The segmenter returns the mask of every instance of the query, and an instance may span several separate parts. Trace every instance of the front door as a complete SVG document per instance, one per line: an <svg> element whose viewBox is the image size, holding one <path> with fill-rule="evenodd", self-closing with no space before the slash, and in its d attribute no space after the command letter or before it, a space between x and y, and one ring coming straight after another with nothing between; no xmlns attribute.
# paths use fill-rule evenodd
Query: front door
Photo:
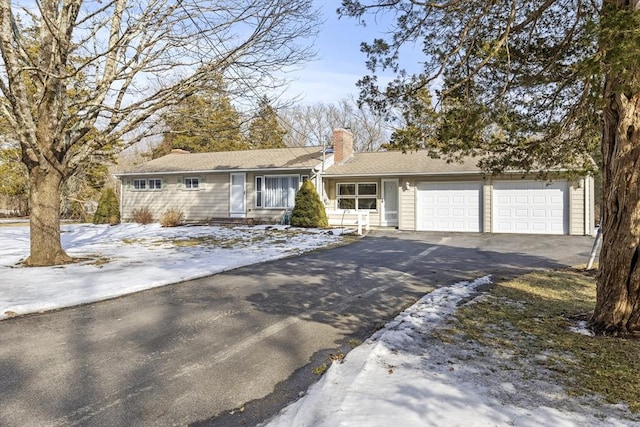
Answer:
<svg viewBox="0 0 640 427"><path fill-rule="evenodd" d="M240 217L242 218L246 216L246 173L230 173L230 217Z"/></svg>
<svg viewBox="0 0 640 427"><path fill-rule="evenodd" d="M398 198L398 179L391 179L389 180L382 180L382 207L381 226L398 226L398 207L399 203Z"/></svg>

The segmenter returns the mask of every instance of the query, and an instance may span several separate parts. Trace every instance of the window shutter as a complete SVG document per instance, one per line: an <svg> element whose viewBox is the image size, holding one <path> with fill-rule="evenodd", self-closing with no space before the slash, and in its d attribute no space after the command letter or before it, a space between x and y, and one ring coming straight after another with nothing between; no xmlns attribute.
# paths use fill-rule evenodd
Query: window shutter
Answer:
<svg viewBox="0 0 640 427"><path fill-rule="evenodd" d="M125 182L125 186L127 190L130 190L132 185L132 181L129 179L128 178Z"/></svg>
<svg viewBox="0 0 640 427"><path fill-rule="evenodd" d="M177 183L176 187L178 188L182 188L183 186L183 177L178 177L177 179Z"/></svg>
<svg viewBox="0 0 640 427"><path fill-rule="evenodd" d="M198 177L200 183L204 183L205 181L206 176L200 176L202 177Z"/></svg>

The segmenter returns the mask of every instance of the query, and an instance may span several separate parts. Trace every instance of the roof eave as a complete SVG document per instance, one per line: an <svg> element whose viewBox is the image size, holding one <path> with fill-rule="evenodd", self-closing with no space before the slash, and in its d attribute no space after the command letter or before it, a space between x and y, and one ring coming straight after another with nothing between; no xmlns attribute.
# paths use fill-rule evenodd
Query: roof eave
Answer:
<svg viewBox="0 0 640 427"><path fill-rule="evenodd" d="M486 173L479 171L460 171L458 172L389 172L367 173L346 173L338 174L324 173L322 177L327 177L331 178L336 177L359 177L388 176L439 176L462 175L486 175Z"/></svg>
<svg viewBox="0 0 640 427"><path fill-rule="evenodd" d="M114 176L118 178L120 177L133 176L165 175L182 175L186 174L211 173L230 173L253 172L280 172L284 171L307 170L311 171L320 168L321 162L317 166L302 166L286 168L243 168L221 169L184 170L174 171L158 171L136 172L129 172L115 173Z"/></svg>
<svg viewBox="0 0 640 427"><path fill-rule="evenodd" d="M490 172L478 171L456 171L446 172L441 171L437 172L388 172L366 173L345 173L337 174L325 173L321 176L331 178L352 177L364 177L387 176L457 176L461 175L468 176L474 175L483 176L490 175ZM499 176L514 174L529 174L542 172L557 173L562 173L569 172L569 169L559 169L547 170L540 169L531 171L519 170L506 171L498 175Z"/></svg>

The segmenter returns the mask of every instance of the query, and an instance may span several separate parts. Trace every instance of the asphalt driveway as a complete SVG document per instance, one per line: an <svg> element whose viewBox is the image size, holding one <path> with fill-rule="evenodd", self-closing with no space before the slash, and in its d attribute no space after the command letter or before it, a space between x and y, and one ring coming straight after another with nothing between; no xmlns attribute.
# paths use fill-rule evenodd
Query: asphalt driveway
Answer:
<svg viewBox="0 0 640 427"><path fill-rule="evenodd" d="M527 236L376 231L353 244L249 267L99 303L0 322L0 426L43 425L207 425L220 426L253 425L275 413L317 379L311 371L328 357L367 337L384 322L434 288L492 273L495 280L536 269L556 268L586 263L593 240L589 237L557 236Z"/></svg>

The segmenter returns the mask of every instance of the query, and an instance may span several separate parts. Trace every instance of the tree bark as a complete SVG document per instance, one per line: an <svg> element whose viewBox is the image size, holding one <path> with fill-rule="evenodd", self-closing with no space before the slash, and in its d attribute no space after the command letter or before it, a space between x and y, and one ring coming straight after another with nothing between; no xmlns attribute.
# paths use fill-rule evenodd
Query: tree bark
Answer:
<svg viewBox="0 0 640 427"><path fill-rule="evenodd" d="M63 181L59 173L49 170L43 170L39 167L35 167L29 172L30 186L30 242L31 246L30 255L23 263L28 266L46 266L63 264L71 262L72 258L63 250L60 239L60 206Z"/></svg>
<svg viewBox="0 0 640 427"><path fill-rule="evenodd" d="M620 336L631 335L640 335L640 93L624 93L622 83L615 77L610 77L605 84L604 130L602 143L603 161L603 192L602 213L603 241L597 283L597 298L595 310L591 320L591 325L595 333Z"/></svg>

